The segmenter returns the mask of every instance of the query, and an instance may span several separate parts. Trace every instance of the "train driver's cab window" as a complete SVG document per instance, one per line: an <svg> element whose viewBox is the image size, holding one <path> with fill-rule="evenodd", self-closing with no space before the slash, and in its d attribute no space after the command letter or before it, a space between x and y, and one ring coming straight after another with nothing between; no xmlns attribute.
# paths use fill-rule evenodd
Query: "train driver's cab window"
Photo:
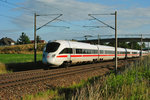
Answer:
<svg viewBox="0 0 150 100"><path fill-rule="evenodd" d="M60 45L60 43L54 42L49 42L51 43L47 43L46 48L46 50L45 51L49 53L51 52L55 52L57 49L58 51L58 49Z"/></svg>
<svg viewBox="0 0 150 100"><path fill-rule="evenodd" d="M60 53L61 54L72 54L73 52L72 48L67 48L63 49Z"/></svg>

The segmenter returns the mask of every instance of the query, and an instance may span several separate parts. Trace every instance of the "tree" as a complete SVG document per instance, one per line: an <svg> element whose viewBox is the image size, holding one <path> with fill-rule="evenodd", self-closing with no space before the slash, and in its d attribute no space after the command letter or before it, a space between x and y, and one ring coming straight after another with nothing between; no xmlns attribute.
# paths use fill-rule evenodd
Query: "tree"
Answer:
<svg viewBox="0 0 150 100"><path fill-rule="evenodd" d="M17 44L29 44L30 42L30 40L28 36L23 32L22 31L22 35L18 38L20 39L17 39Z"/></svg>
<svg viewBox="0 0 150 100"><path fill-rule="evenodd" d="M146 48L146 46L144 42L142 45L142 48Z"/></svg>
<svg viewBox="0 0 150 100"><path fill-rule="evenodd" d="M128 44L126 43L128 42L118 42L118 46L122 48L129 48Z"/></svg>
<svg viewBox="0 0 150 100"><path fill-rule="evenodd" d="M39 36L37 36L37 43L40 43L41 41L41 37Z"/></svg>
<svg viewBox="0 0 150 100"><path fill-rule="evenodd" d="M109 41L108 46L112 46L115 47L115 42L110 42Z"/></svg>
<svg viewBox="0 0 150 100"><path fill-rule="evenodd" d="M135 49L140 50L141 48L141 46L137 43L139 42L132 41L134 42L129 42L128 44L131 49Z"/></svg>

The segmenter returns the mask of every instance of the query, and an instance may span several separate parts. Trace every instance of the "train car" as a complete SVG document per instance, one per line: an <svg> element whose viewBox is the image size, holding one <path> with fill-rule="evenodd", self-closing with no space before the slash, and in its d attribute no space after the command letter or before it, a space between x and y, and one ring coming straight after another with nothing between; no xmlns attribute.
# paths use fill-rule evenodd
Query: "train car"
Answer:
<svg viewBox="0 0 150 100"><path fill-rule="evenodd" d="M142 51L142 56L146 56L150 53L148 51Z"/></svg>
<svg viewBox="0 0 150 100"><path fill-rule="evenodd" d="M42 62L45 64L50 64L58 66L63 65L65 66L70 64L86 62L95 62L105 60L111 60L115 58L115 48L110 46L98 45L94 45L87 43L77 42L73 41L61 40L55 40L57 41L49 42L47 43L44 49L43 53L43 57ZM118 59L122 59L127 58L136 57L140 56L140 52L139 50L135 50L122 48L118 48L117 51L118 56L117 54Z"/></svg>
<svg viewBox="0 0 150 100"><path fill-rule="evenodd" d="M85 43L76 42L70 41L59 40L57 41L48 43L45 48L44 52L43 53L43 63L47 63L55 65L61 65L65 63L75 63L79 62L92 61L93 59L97 59L98 57L98 49L96 45L93 45Z"/></svg>

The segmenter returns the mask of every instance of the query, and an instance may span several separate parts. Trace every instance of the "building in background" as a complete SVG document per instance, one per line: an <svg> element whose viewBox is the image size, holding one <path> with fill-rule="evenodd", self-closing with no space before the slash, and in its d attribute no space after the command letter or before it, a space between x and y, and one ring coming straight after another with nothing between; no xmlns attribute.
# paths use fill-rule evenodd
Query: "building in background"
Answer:
<svg viewBox="0 0 150 100"><path fill-rule="evenodd" d="M40 40L36 42L40 43L46 43L46 41L44 40ZM29 41L32 43L34 43L34 40Z"/></svg>
<svg viewBox="0 0 150 100"><path fill-rule="evenodd" d="M6 46L15 45L16 42L10 38L5 37L5 38L0 39L0 46Z"/></svg>

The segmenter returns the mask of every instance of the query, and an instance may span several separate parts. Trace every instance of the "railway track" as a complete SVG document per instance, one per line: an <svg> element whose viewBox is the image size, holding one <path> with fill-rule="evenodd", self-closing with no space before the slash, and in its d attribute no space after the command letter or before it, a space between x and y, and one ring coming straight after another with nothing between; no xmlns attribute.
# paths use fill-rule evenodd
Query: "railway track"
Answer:
<svg viewBox="0 0 150 100"><path fill-rule="evenodd" d="M114 70L114 61L108 61L104 62L92 64L89 64L77 66L73 66L66 68L62 68L47 70L39 69L41 70L32 70L28 71L18 72L7 74L0 75L0 100L15 100L20 100L23 95L38 93L40 91L44 91L55 87L64 86L69 86L75 82L76 83L80 82L81 80L85 80L89 78L89 77L100 76L106 75L106 74L110 72L110 70ZM137 58L135 59L128 59L127 61L121 60L119 60L118 65L118 67L120 67L125 65L132 61L137 60Z"/></svg>
<svg viewBox="0 0 150 100"><path fill-rule="evenodd" d="M113 62L111 61L109 62L107 62L92 64L91 63L89 67L89 64L87 65L78 66L66 68L57 69L49 70L37 70L21 72L17 72L12 74L5 74L0 76L0 89L12 87L16 86L23 85L27 84L32 83L43 81L57 78L62 77L69 75L72 75L80 73L89 72L94 70L98 70L108 67L112 69L113 69L112 64ZM124 60L120 60L119 63L125 62L124 61Z"/></svg>

